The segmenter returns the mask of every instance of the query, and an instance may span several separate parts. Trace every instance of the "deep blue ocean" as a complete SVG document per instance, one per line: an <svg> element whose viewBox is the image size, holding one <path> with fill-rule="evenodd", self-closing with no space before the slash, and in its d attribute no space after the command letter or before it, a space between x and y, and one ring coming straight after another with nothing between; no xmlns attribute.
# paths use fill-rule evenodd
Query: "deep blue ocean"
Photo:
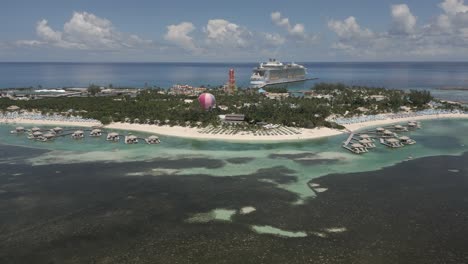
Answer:
<svg viewBox="0 0 468 264"><path fill-rule="evenodd" d="M121 86L144 87L156 86L166 88L176 84L202 85L215 87L223 84L227 81L229 68L234 68L236 72L236 79L239 86L247 87L252 70L258 63L0 63L0 88L9 88L39 86L46 88L71 87L85 87L91 84L106 85L111 84L115 87ZM288 87L293 90L308 89L316 82L340 82L352 85L361 85L402 89L435 89L443 87L468 87L468 62L377 62L371 63L365 62L342 62L336 63L328 62L303 63L308 69L308 78L319 78L319 80L296 84ZM468 97L465 92L435 92L444 95L449 94L449 97L462 98Z"/></svg>

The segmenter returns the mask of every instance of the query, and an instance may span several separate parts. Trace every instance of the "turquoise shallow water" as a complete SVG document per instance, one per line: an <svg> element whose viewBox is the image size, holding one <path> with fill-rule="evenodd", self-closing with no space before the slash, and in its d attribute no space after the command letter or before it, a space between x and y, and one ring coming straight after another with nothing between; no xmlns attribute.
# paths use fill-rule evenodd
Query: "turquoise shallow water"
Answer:
<svg viewBox="0 0 468 264"><path fill-rule="evenodd" d="M176 170L171 169L170 174L187 175L202 174L223 177L232 177L249 175L259 171L277 167L279 171L295 177L295 181L277 183L280 187L298 194L300 198L297 202L301 203L304 199L315 195L307 185L307 182L314 178L333 173L342 173L368 171L375 170L402 162L410 157L415 158L440 155L458 155L468 150L468 120L433 120L422 122L422 129L407 133L410 137L415 139L418 144L401 149L393 150L378 144L377 148L367 154L359 156L350 153L341 148L341 142L345 140L348 135L343 135L315 140L296 142L259 144L253 143L229 143L217 141L203 141L170 137L161 137L162 144L156 145L139 144L135 145L126 145L122 143L107 143L104 138L86 138L82 140L73 140L68 137L59 138L53 142L43 143L28 140L25 135L12 135L8 132L14 128L14 124L6 124L0 125L0 143L51 150L40 157L33 158L27 161L37 165L55 163L74 163L92 161L116 162L123 161L148 160L163 158L173 160L179 160L183 158L192 158L205 159L209 162L220 161L225 165L220 167L206 166L183 168ZM136 176L146 174L157 175L170 172L156 167L151 172L145 171L128 171L128 176ZM146 136L142 133L133 133L140 136Z"/></svg>

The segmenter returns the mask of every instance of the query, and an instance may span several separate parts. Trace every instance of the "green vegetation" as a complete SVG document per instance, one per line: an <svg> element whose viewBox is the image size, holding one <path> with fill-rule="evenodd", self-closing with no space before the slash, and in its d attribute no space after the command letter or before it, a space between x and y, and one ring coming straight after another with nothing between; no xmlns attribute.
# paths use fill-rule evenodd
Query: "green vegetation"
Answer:
<svg viewBox="0 0 468 264"><path fill-rule="evenodd" d="M331 115L340 116L350 116L364 114L376 114L400 111L402 107L420 110L427 108L429 102L433 99L429 92L423 91L411 91L407 93L400 90L388 90L381 88L346 86L342 84L335 84L317 83L310 91L303 96L292 96L281 99L270 99L259 93L254 89L239 90L236 94L227 94L217 88L209 91L215 96L218 105L226 106L228 110L215 109L211 111L204 111L200 107L196 96L172 95L159 88L142 90L137 96L133 97L126 95L104 96L92 96L98 92L99 87L94 85L89 86L90 96L86 97L70 97L48 98L24 101L15 101L5 98L0 99L0 109L5 110L8 106L15 105L27 110L35 110L45 113L61 113L65 115L79 115L83 117L96 119L105 124L112 122L131 122L188 126L220 125L218 115L235 113L245 115L249 126L254 125L258 122L264 122L289 126L310 128L323 126L337 128L342 126L329 122L325 119ZM443 107L452 109L460 106L439 104Z"/></svg>
<svg viewBox="0 0 468 264"><path fill-rule="evenodd" d="M87 91L90 95L94 96L99 93L101 92L101 88L99 86L92 84L88 87Z"/></svg>
<svg viewBox="0 0 468 264"><path fill-rule="evenodd" d="M285 87L267 87L266 86L265 91L272 93L288 93L288 89Z"/></svg>

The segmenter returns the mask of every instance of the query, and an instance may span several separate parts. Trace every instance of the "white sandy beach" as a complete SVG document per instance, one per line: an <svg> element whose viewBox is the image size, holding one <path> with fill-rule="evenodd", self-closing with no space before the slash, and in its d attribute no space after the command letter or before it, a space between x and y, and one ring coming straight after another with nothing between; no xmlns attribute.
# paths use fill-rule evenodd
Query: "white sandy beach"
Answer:
<svg viewBox="0 0 468 264"><path fill-rule="evenodd" d="M244 135L240 134L233 135L219 134L213 134L199 133L200 128L195 128L175 126L172 127L168 126L160 126L140 124L115 123L105 126L105 128L110 129L127 130L154 133L160 135L208 140L241 141L251 141L255 142L260 141L288 141L313 139L332 136L341 134L343 131L336 130L328 128L304 129L298 129L303 133L298 135L280 135L262 136L244 133Z"/></svg>
<svg viewBox="0 0 468 264"><path fill-rule="evenodd" d="M250 133L232 135L222 134L209 134L198 132L202 129L177 126L161 126L142 124L116 123L109 124L103 127L110 130L114 129L118 130L135 131L149 133L153 133L159 135L187 138L207 140L234 141L255 142L271 142L292 141L307 140L333 136L346 133L345 131L327 128L303 129L296 129L302 133L297 135L259 135L255 136ZM451 113L449 114L423 115L419 116L399 118L392 118L345 125L346 129L352 131L356 131L368 127L372 127L388 125L396 123L403 123L414 120L449 119L468 119L468 114L457 114ZM19 124L27 124L40 126L51 125L69 127L89 127L102 125L98 122L77 122L58 120L39 120L22 118L8 119L0 118L0 123Z"/></svg>

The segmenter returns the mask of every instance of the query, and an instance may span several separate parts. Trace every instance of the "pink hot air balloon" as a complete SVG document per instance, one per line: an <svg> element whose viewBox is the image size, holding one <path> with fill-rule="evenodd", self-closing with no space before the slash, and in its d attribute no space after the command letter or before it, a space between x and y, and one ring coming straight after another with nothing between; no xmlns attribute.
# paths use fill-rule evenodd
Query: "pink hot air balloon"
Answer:
<svg viewBox="0 0 468 264"><path fill-rule="evenodd" d="M212 94L208 93L204 93L199 96L198 100L202 108L206 110L209 110L215 107L216 103L215 98Z"/></svg>

